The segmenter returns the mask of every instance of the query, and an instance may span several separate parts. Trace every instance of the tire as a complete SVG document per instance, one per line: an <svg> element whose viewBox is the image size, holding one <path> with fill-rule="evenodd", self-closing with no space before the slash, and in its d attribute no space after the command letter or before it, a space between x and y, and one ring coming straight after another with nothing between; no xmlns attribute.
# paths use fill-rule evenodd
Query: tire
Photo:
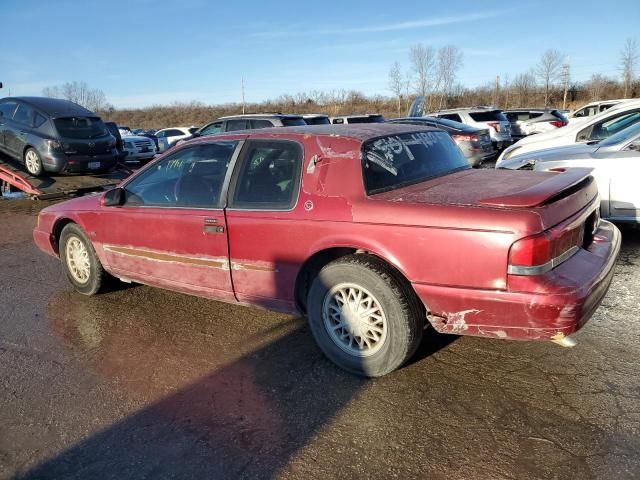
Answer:
<svg viewBox="0 0 640 480"><path fill-rule="evenodd" d="M42 161L41 157L35 148L30 147L26 149L24 155L23 160L26 170L32 175L36 177L40 176L44 173Z"/></svg>
<svg viewBox="0 0 640 480"><path fill-rule="evenodd" d="M311 330L319 346L326 356L342 369L361 376L376 377L392 372L404 364L415 352L420 344L426 320L424 308L406 280L397 272L375 257L364 254L352 254L325 265L313 281L308 295L307 310ZM340 308L340 298L358 306L356 310ZM371 312L365 322L358 313Z"/></svg>
<svg viewBox="0 0 640 480"><path fill-rule="evenodd" d="M104 270L90 241L80 227L74 223L70 223L64 227L61 233L59 244L60 257L67 277L76 290L81 293L88 296L93 295L101 291L104 285L108 275ZM77 256L72 254L75 249ZM75 264L77 268L72 267Z"/></svg>

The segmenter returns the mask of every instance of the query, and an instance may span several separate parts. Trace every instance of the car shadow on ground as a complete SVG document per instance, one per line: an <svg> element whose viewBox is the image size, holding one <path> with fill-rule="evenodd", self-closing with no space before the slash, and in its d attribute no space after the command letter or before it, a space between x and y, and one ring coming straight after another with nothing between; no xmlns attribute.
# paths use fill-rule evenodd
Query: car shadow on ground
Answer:
<svg viewBox="0 0 640 480"><path fill-rule="evenodd" d="M342 371L327 360L315 344L306 320L244 307L223 304L133 284L90 298L67 290L54 295L49 301L46 313L52 332L67 344L77 358L91 358L91 365L82 365L128 392L148 391L141 397L152 400L132 409L134 413L88 437L18 476L25 479L98 478L273 478L338 415L369 381ZM455 337L432 333L416 354L414 362L448 345ZM248 352L234 355L232 344L241 345L245 336ZM159 384L176 386L167 394L159 388ZM261 327L249 325L255 319ZM205 340L194 331L207 335Z"/></svg>

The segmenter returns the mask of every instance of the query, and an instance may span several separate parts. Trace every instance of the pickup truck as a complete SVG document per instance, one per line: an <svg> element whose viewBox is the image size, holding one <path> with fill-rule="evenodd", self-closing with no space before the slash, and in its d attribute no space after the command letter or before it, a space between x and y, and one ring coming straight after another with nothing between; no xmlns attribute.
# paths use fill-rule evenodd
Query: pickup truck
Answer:
<svg viewBox="0 0 640 480"><path fill-rule="evenodd" d="M317 344L333 362L350 372L366 376L380 376L399 368L416 352L428 324L440 332L517 340L545 340L570 345L569 335L583 326L599 305L610 284L620 245L619 229L599 217L599 196L589 168L550 172L472 169L447 132L427 127L398 124L369 124L361 125L326 125L242 131L194 139L159 157L109 191L60 203L41 210L33 238L42 251L60 258L70 283L85 296L98 293L110 277L219 300L306 315Z"/></svg>

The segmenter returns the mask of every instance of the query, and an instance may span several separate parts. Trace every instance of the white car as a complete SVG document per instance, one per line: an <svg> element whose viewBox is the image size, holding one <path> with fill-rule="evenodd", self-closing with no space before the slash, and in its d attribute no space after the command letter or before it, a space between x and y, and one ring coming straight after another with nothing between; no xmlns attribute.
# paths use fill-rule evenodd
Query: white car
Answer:
<svg viewBox="0 0 640 480"><path fill-rule="evenodd" d="M610 108L625 101L625 99L611 99L613 100L598 101L590 102L569 114L567 117L571 123L579 119L584 119L588 117L594 116L605 111Z"/></svg>
<svg viewBox="0 0 640 480"><path fill-rule="evenodd" d="M496 150L500 150L512 144L511 125L509 121L501 110L493 107L477 107L473 108L465 108L436 111L427 115L455 121L480 129L488 129L492 143Z"/></svg>
<svg viewBox="0 0 640 480"><path fill-rule="evenodd" d="M153 159L157 152L155 144L152 139L147 137L134 135L129 132L129 134L122 135L123 147L126 153L124 160L125 163L144 163L149 160Z"/></svg>
<svg viewBox="0 0 640 480"><path fill-rule="evenodd" d="M161 152L165 151L178 141L186 138L190 138L198 129L197 127L172 127L159 130L155 133L158 140L158 151Z"/></svg>
<svg viewBox="0 0 640 480"><path fill-rule="evenodd" d="M585 143L603 140L608 137L639 121L640 121L640 99L623 103L578 123L573 124L548 132L525 137L503 151L496 163L497 168L503 162L514 156L534 151L573 144L579 142Z"/></svg>
<svg viewBox="0 0 640 480"><path fill-rule="evenodd" d="M600 142L575 144L516 155L501 163L500 168L545 171L555 171L578 167L593 168L592 175L597 183L601 202L601 217L615 221L640 223L640 190L637 185L640 174L640 121Z"/></svg>

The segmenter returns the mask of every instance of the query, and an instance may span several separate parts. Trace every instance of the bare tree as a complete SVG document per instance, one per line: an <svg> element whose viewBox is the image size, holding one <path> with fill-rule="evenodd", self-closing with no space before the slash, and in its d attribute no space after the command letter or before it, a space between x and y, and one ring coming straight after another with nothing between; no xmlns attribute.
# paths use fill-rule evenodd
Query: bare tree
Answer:
<svg viewBox="0 0 640 480"><path fill-rule="evenodd" d="M455 46L449 45L440 48L438 51L437 70L437 84L440 91L440 99L438 108L441 109L446 105L446 101L456 78L456 76L463 63L463 53Z"/></svg>
<svg viewBox="0 0 640 480"><path fill-rule="evenodd" d="M588 82L585 83L585 88L588 90L590 99L593 100L600 100L603 96L604 89L608 81L607 78L600 74L592 74Z"/></svg>
<svg viewBox="0 0 640 480"><path fill-rule="evenodd" d="M410 108L411 96L410 91L411 93L412 79L410 72L405 72L404 83L403 82L404 87L406 103L406 108L404 109L408 112Z"/></svg>
<svg viewBox="0 0 640 480"><path fill-rule="evenodd" d="M555 49L548 49L542 56L535 70L536 75L542 84L544 91L544 107L548 106L551 88L558 79L560 75L560 71L562 63L563 55Z"/></svg>
<svg viewBox="0 0 640 480"><path fill-rule="evenodd" d="M411 47L410 54L410 58L415 77L415 85L416 93L424 98L425 104L429 110L431 106L431 93L435 63L435 54L433 49L430 45L425 47L421 42Z"/></svg>
<svg viewBox="0 0 640 480"><path fill-rule="evenodd" d="M636 38L627 38L621 52L621 67L623 79L624 93L624 99L631 93L631 87L634 80L636 67L638 62L638 46Z"/></svg>
<svg viewBox="0 0 640 480"><path fill-rule="evenodd" d="M397 61L394 62L389 71L389 89L397 98L397 110L399 115L401 111L401 106L402 96L404 88L404 84L403 77L400 65Z"/></svg>
<svg viewBox="0 0 640 480"><path fill-rule="evenodd" d="M92 111L101 111L106 109L110 106L107 102L106 97L103 91L99 89L92 89L84 82L73 81L75 82L68 82L60 86L47 87L43 89L43 95L50 97L66 99L83 106Z"/></svg>
<svg viewBox="0 0 640 480"><path fill-rule="evenodd" d="M535 93L536 81L534 73L532 71L516 75L511 83L511 87L517 98L517 106L524 106L531 102L531 96Z"/></svg>

